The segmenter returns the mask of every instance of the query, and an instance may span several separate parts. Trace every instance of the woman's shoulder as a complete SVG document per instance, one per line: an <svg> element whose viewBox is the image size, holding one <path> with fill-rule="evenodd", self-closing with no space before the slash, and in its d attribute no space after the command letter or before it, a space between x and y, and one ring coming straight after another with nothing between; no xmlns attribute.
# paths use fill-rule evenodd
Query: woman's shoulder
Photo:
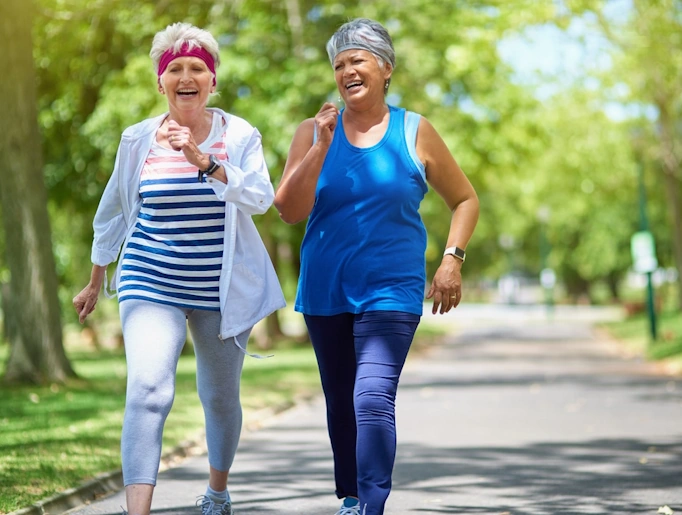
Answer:
<svg viewBox="0 0 682 515"><path fill-rule="evenodd" d="M315 118L308 118L300 122L296 130L293 138L292 145L303 145L307 147L308 143L312 146L316 142L315 125Z"/></svg>
<svg viewBox="0 0 682 515"><path fill-rule="evenodd" d="M417 123L420 136L425 137L440 137L438 132L434 126L425 116L414 113L408 112L408 115L412 114Z"/></svg>
<svg viewBox="0 0 682 515"><path fill-rule="evenodd" d="M302 121L299 125L297 130L302 131L307 131L311 132L314 131L315 123L315 118L307 118Z"/></svg>

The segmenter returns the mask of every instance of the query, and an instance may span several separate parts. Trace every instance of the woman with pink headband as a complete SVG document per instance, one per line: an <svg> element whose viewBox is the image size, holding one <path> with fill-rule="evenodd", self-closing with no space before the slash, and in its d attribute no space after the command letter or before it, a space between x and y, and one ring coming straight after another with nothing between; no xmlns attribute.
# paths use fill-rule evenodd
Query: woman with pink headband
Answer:
<svg viewBox="0 0 682 515"><path fill-rule="evenodd" d="M101 199L93 224L92 271L89 284L72 300L82 323L95 308L102 285L107 295L106 266L119 259L110 287L118 294L127 365L127 396L121 443L122 463L127 506L129 515L149 515L159 467L163 427L173 401L177 363L190 327L197 361L197 387L205 415L209 468L208 488L200 499L201 515L233 515L232 502L226 488L241 430L242 418L239 389L242 366L250 331L255 323L286 304L273 267L251 217L266 212L275 198L258 131L244 120L219 109L207 108L207 101L216 88L216 70L219 65L218 44L211 34L186 23L177 23L156 34L150 54L158 77L157 90L168 99L168 112L130 127L123 132L112 174Z"/></svg>

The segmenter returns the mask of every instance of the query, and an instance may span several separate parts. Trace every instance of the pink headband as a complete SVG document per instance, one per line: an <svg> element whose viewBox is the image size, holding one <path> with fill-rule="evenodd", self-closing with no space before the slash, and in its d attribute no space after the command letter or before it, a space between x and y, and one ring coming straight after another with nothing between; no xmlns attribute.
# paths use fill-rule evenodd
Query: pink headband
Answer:
<svg viewBox="0 0 682 515"><path fill-rule="evenodd" d="M175 53L171 47L163 53L160 60L157 74L159 78L163 74L170 62L177 58L186 56L191 57L196 57L202 60L213 74L213 85L216 86L215 71L215 61L211 54L201 46L195 46L190 50L188 45L186 42L181 48L179 52Z"/></svg>

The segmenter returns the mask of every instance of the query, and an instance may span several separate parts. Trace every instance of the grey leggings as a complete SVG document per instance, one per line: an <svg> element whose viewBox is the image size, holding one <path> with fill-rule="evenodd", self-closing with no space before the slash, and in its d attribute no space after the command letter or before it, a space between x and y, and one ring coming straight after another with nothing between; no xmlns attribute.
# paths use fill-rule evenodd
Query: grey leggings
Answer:
<svg viewBox="0 0 682 515"><path fill-rule="evenodd" d="M197 378L198 394L204 410L209 463L214 469L227 472L232 464L241 432L242 412L239 396L239 387L244 355L230 339L223 342L218 337L220 330L220 313L211 311L187 309L141 300L130 299L120 303L120 313L125 345L128 376L126 402L121 444L124 485L137 484L156 484L161 452L163 426L173 403L177 363L186 338L187 319L193 340L197 363ZM250 330L237 336L241 344L245 346Z"/></svg>

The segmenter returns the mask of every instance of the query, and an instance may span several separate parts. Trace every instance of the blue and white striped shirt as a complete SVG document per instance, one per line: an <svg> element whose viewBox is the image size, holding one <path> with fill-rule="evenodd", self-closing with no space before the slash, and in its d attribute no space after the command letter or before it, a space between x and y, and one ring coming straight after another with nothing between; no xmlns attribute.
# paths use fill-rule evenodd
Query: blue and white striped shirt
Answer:
<svg viewBox="0 0 682 515"><path fill-rule="evenodd" d="M225 203L218 200L212 188L206 183L197 181L197 169L187 161L183 153L167 149L155 142L151 149L142 171L139 190L142 198L142 206L136 222L135 230L124 250L118 293L120 303L129 299L138 299L186 308L220 311L219 284L224 242ZM223 136L222 118L214 114L213 126L210 135L199 147L202 152L213 154L219 159L227 159Z"/></svg>

